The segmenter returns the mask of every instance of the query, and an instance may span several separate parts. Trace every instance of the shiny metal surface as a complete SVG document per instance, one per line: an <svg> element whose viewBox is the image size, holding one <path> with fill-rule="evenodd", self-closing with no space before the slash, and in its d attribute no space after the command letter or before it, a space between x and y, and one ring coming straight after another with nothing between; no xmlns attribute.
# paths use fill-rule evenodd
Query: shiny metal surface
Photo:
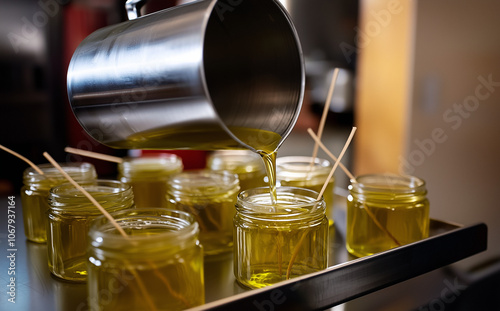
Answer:
<svg viewBox="0 0 500 311"><path fill-rule="evenodd" d="M197 307L188 310L196 311L209 310L227 311L240 310L281 310L285 311L322 310L348 301L445 266L483 251L487 249L487 228L485 224L479 224L466 227L459 227L432 219L431 224L431 237L418 242L399 247L374 255L361 258L353 258L349 261L332 266L326 270L289 280L264 288L236 295Z"/></svg>
<svg viewBox="0 0 500 311"><path fill-rule="evenodd" d="M125 6L129 20L135 19L139 17L140 15L140 9L141 5L146 1L144 0L127 0L125 4Z"/></svg>
<svg viewBox="0 0 500 311"><path fill-rule="evenodd" d="M330 231L330 260L328 269L257 290L249 290L237 284L233 275L232 254L226 254L205 258L205 278L206 304L192 310L301 310L320 310L364 295L460 260L486 250L486 226L481 224L464 227L436 220L431 220L430 237L421 241L378 254L362 258L355 258L348 255L342 234L336 227ZM9 266L7 212L0 213L0 245L3 249L0 259L0 281L5 290L0 293L0 310L21 311L27 310L80 311L88 310L87 289L85 283L70 283L52 276L48 269L46 244L33 243L26 240L23 232L22 211L20 200L16 200L15 275L16 304L8 302Z"/></svg>
<svg viewBox="0 0 500 311"><path fill-rule="evenodd" d="M304 93L305 78L302 53L297 34L287 13L277 0L247 0L231 1L201 0L154 13L98 30L87 37L75 51L68 69L67 89L73 112L85 130L98 141L115 148L163 149L189 149L252 148L252 146L265 145L269 137L261 132L241 136L239 128L269 131L279 134L282 142L292 129L299 114Z"/></svg>

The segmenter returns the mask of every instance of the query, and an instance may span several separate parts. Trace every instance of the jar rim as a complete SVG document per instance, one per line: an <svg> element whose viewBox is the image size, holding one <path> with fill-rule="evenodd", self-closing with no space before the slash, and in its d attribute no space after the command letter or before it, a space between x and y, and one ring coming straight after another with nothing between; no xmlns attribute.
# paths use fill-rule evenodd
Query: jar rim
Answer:
<svg viewBox="0 0 500 311"><path fill-rule="evenodd" d="M366 192L389 192L397 194L402 194L420 192L426 192L426 184L424 180L415 176L391 174L366 174L356 177L356 180L351 180L351 184L349 186L349 190L359 193Z"/></svg>
<svg viewBox="0 0 500 311"><path fill-rule="evenodd" d="M29 167L24 170L23 177L25 183L33 183L51 179L64 179L64 177L57 168L50 163L44 163L36 166L45 174L43 175L36 170L32 167ZM69 174L72 178L80 180L82 178L78 178L81 176L85 179L95 179L97 175L94 165L90 163L86 162L64 162L62 163L58 163L65 172ZM89 174L86 178L81 175Z"/></svg>
<svg viewBox="0 0 500 311"><path fill-rule="evenodd" d="M239 180L238 175L227 171L214 171L206 169L199 170L193 170L181 172L170 176L167 186L167 192L173 194L202 197L207 196L219 195L222 193L226 193L232 190L237 191L239 190Z"/></svg>
<svg viewBox="0 0 500 311"><path fill-rule="evenodd" d="M153 163L157 162L158 163L169 163L180 164L182 163L182 159L178 156L174 154L164 153L156 155L146 155L138 157L130 157L132 156L123 157L123 162L119 164L122 164L127 163L131 165L136 164L149 163L153 162Z"/></svg>
<svg viewBox="0 0 500 311"><path fill-rule="evenodd" d="M124 157L122 162L118 164L120 174L125 175L131 175L136 174L139 172L174 172L183 169L183 164L182 159L178 156L174 154L160 154L158 155L150 155L138 157Z"/></svg>
<svg viewBox="0 0 500 311"><path fill-rule="evenodd" d="M244 172L251 173L249 172L265 171L265 167L260 155L252 151L248 150L217 150L212 153L208 158L207 162L207 166L212 170L221 170L238 171L242 168L244 169L240 170Z"/></svg>
<svg viewBox="0 0 500 311"><path fill-rule="evenodd" d="M79 184L85 189L87 187L100 187L112 190L111 195L117 194L124 193L131 190L131 185L127 184L120 181L107 179L99 179L95 180L81 183ZM54 199L60 199L80 197L84 197L84 194L74 187L74 185L68 182L64 183L54 187L50 191L50 197ZM75 190L70 193L66 193L67 190Z"/></svg>
<svg viewBox="0 0 500 311"><path fill-rule="evenodd" d="M49 214L66 215L102 215L100 210L80 191L70 183L66 182L58 186L51 188L48 195L49 210L48 211ZM134 206L134 202L132 189L130 185L114 180L98 180L88 181L79 184L86 190L108 211L114 211Z"/></svg>
<svg viewBox="0 0 500 311"><path fill-rule="evenodd" d="M288 156L284 157L278 157L276 160L276 173L278 179L291 180L307 178L308 179L328 176L332 168L331 162L322 158L315 157L313 162L313 157L305 156Z"/></svg>
<svg viewBox="0 0 500 311"><path fill-rule="evenodd" d="M311 161L313 157L307 156L286 156L282 157L277 157L276 161L276 165L285 167L289 166L293 168L294 166L298 166L303 167L301 166L305 164L310 165ZM323 167L331 167L331 163L329 160L317 157L314 157L314 161L314 166Z"/></svg>
<svg viewBox="0 0 500 311"><path fill-rule="evenodd" d="M105 243L107 247L113 248L114 242L122 242L128 240L138 247L143 247L147 244L165 241L174 242L181 242L182 238L196 236L199 232L199 226L192 214L182 211L164 208L131 208L110 213L115 220L125 231L130 230L144 230L152 226L165 228L165 232L156 233L153 235L132 235L128 234L128 238L124 238L106 216L102 215L93 220L90 227L89 234L92 245L96 247Z"/></svg>
<svg viewBox="0 0 500 311"><path fill-rule="evenodd" d="M272 205L269 187L259 187L246 190L239 193L236 207L237 211L245 215L259 215L259 217L270 217L276 220L282 219L287 220L320 214L322 217L325 211L325 203L323 198L317 199L319 193L310 189L295 187L280 187L276 188L277 194L278 205Z"/></svg>

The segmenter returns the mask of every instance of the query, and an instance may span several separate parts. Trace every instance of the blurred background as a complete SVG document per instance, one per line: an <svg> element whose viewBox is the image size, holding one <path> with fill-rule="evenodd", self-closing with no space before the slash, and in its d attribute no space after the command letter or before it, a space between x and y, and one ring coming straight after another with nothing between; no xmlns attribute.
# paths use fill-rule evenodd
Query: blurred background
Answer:
<svg viewBox="0 0 500 311"><path fill-rule="evenodd" d="M304 150L312 150L313 143L306 132L307 127L317 129L333 70L342 68L329 111L323 141L335 154L339 153L353 125L359 128L344 162L356 175L368 173L404 173L418 176L426 180L431 204L431 217L467 225L480 222L488 224L489 250L456 264L352 301L334 309L358 310L472 310L497 303L500 284L500 210L497 194L500 152L500 18L500 2L492 0L338 0L282 0L297 27L304 51L307 80L307 89L302 112L296 127L281 149L279 155L306 155ZM66 96L66 71L73 51L86 36L99 28L126 20L123 0L0 0L0 144L15 150L36 163L46 162L41 153L47 151L60 161L82 160L65 154L63 149L67 146L121 156L129 151L110 149L89 138L72 115ZM22 183L22 173L27 165L8 154L0 152L0 195L18 193ZM147 13L189 1L151 0L142 10ZM458 291L453 300L441 298L448 281L467 285L467 289ZM99 161L84 159L95 164L100 176L115 176L117 166ZM192 161L192 167L204 166L202 152L184 152L183 157ZM336 172L337 188L345 191L349 182L341 172Z"/></svg>

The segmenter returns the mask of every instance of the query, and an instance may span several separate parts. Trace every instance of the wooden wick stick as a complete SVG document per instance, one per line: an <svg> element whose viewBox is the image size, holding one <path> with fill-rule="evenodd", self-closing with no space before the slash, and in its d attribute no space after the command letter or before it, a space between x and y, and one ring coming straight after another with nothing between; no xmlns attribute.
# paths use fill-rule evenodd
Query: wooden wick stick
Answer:
<svg viewBox="0 0 500 311"><path fill-rule="evenodd" d="M388 235L396 244L396 245L400 246L402 245L386 228L377 220L375 216L371 211L366 204L363 204L363 206L368 215L376 225L376 226Z"/></svg>
<svg viewBox="0 0 500 311"><path fill-rule="evenodd" d="M337 160L334 165L319 194L317 200L320 200L324 193L327 187L329 182L333 176L334 173L341 160L349 145L357 129L356 127L353 127L351 132Z"/></svg>
<svg viewBox="0 0 500 311"><path fill-rule="evenodd" d="M122 163L123 159L119 157L107 155L105 154L88 151L74 148L70 147L66 147L64 150L69 153L75 154L83 156L102 160L112 162L118 163Z"/></svg>
<svg viewBox="0 0 500 311"><path fill-rule="evenodd" d="M44 173L41 169L28 159L14 151L2 145L0 145L0 149L1 149L15 156L24 161L28 164L34 169L41 175L44 175Z"/></svg>
<svg viewBox="0 0 500 311"><path fill-rule="evenodd" d="M318 137L320 141L321 139L329 110L334 92L335 85L338 77L339 72L339 68L335 68L333 74L329 90L326 101L324 107L323 113L320 122L318 130ZM318 144L316 143L314 147L312 156L311 165L315 162L314 161L317 156L318 148Z"/></svg>
<svg viewBox="0 0 500 311"><path fill-rule="evenodd" d="M299 241L295 247L291 258L288 265L286 276L286 280L288 280L290 278L292 267L300 249L307 234L310 230L307 230L306 228L302 234Z"/></svg>
<svg viewBox="0 0 500 311"><path fill-rule="evenodd" d="M129 261L125 261L126 266L128 270L129 270L136 280L140 290L146 301L146 302L149 306L150 310L154 311L158 310L155 306L155 305L146 289L146 287L144 283L134 268L127 262Z"/></svg>
<svg viewBox="0 0 500 311"><path fill-rule="evenodd" d="M311 128L310 128L307 130L310 135L316 142L319 146L332 160L336 162L337 161L337 157L334 156L319 139L317 135L313 132ZM353 174L341 163L339 163L340 168L343 170L350 179L351 180L355 180L355 178Z"/></svg>
<svg viewBox="0 0 500 311"><path fill-rule="evenodd" d="M204 209L206 217L208 221L208 223L212 223L215 227L216 230L218 231L222 230L222 226L214 217L211 211L212 210L211 206L206 206Z"/></svg>
<svg viewBox="0 0 500 311"><path fill-rule="evenodd" d="M278 235L276 236L277 248L277 252L278 268L278 272L281 280L282 274L282 241L283 239L281 231L278 231Z"/></svg>
<svg viewBox="0 0 500 311"><path fill-rule="evenodd" d="M59 165L46 151L43 154L55 168L59 170L64 177L74 186L88 198L100 211L113 225L126 240L131 241L129 236L126 233L116 221L88 192L71 178ZM126 267L134 276L138 282L139 288L146 300L149 305L151 310L157 310L147 291L145 286L140 277L132 266L126 261Z"/></svg>
<svg viewBox="0 0 500 311"><path fill-rule="evenodd" d="M187 299L181 294L175 291L174 289L166 277L162 274L160 272L157 267L152 261L148 260L146 261L152 266L154 270L154 274L164 283L169 293L175 298L179 300L184 304L185 308L189 308L192 306L191 305ZM184 267L184 266L185 265L181 266Z"/></svg>
<svg viewBox="0 0 500 311"><path fill-rule="evenodd" d="M100 211L115 227L120 233L123 237L129 240L128 236L118 223L115 220L89 193L69 176L50 155L46 152L44 152L43 155L55 168L59 170L62 175L74 186L88 198Z"/></svg>

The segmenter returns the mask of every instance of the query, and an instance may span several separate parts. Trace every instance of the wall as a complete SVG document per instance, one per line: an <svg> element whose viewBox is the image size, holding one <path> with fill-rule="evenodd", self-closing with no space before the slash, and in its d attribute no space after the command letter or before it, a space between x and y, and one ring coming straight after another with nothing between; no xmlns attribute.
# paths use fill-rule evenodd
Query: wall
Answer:
<svg viewBox="0 0 500 311"><path fill-rule="evenodd" d="M371 36L365 46L359 48L360 54L356 109L356 124L359 128L353 165L357 174L372 172L399 172L419 176L427 181L431 206L431 217L466 224L485 222L489 228L489 251L457 264L464 268L488 259L500 258L500 208L497 203L497 177L500 173L500 146L498 117L500 113L500 39L499 2L484 0L479 1L463 0L378 1L364 0L362 4L361 29ZM383 27L380 12L388 9L391 3L399 3L403 8L401 12L390 16ZM378 22L381 26L378 32L368 27Z"/></svg>

